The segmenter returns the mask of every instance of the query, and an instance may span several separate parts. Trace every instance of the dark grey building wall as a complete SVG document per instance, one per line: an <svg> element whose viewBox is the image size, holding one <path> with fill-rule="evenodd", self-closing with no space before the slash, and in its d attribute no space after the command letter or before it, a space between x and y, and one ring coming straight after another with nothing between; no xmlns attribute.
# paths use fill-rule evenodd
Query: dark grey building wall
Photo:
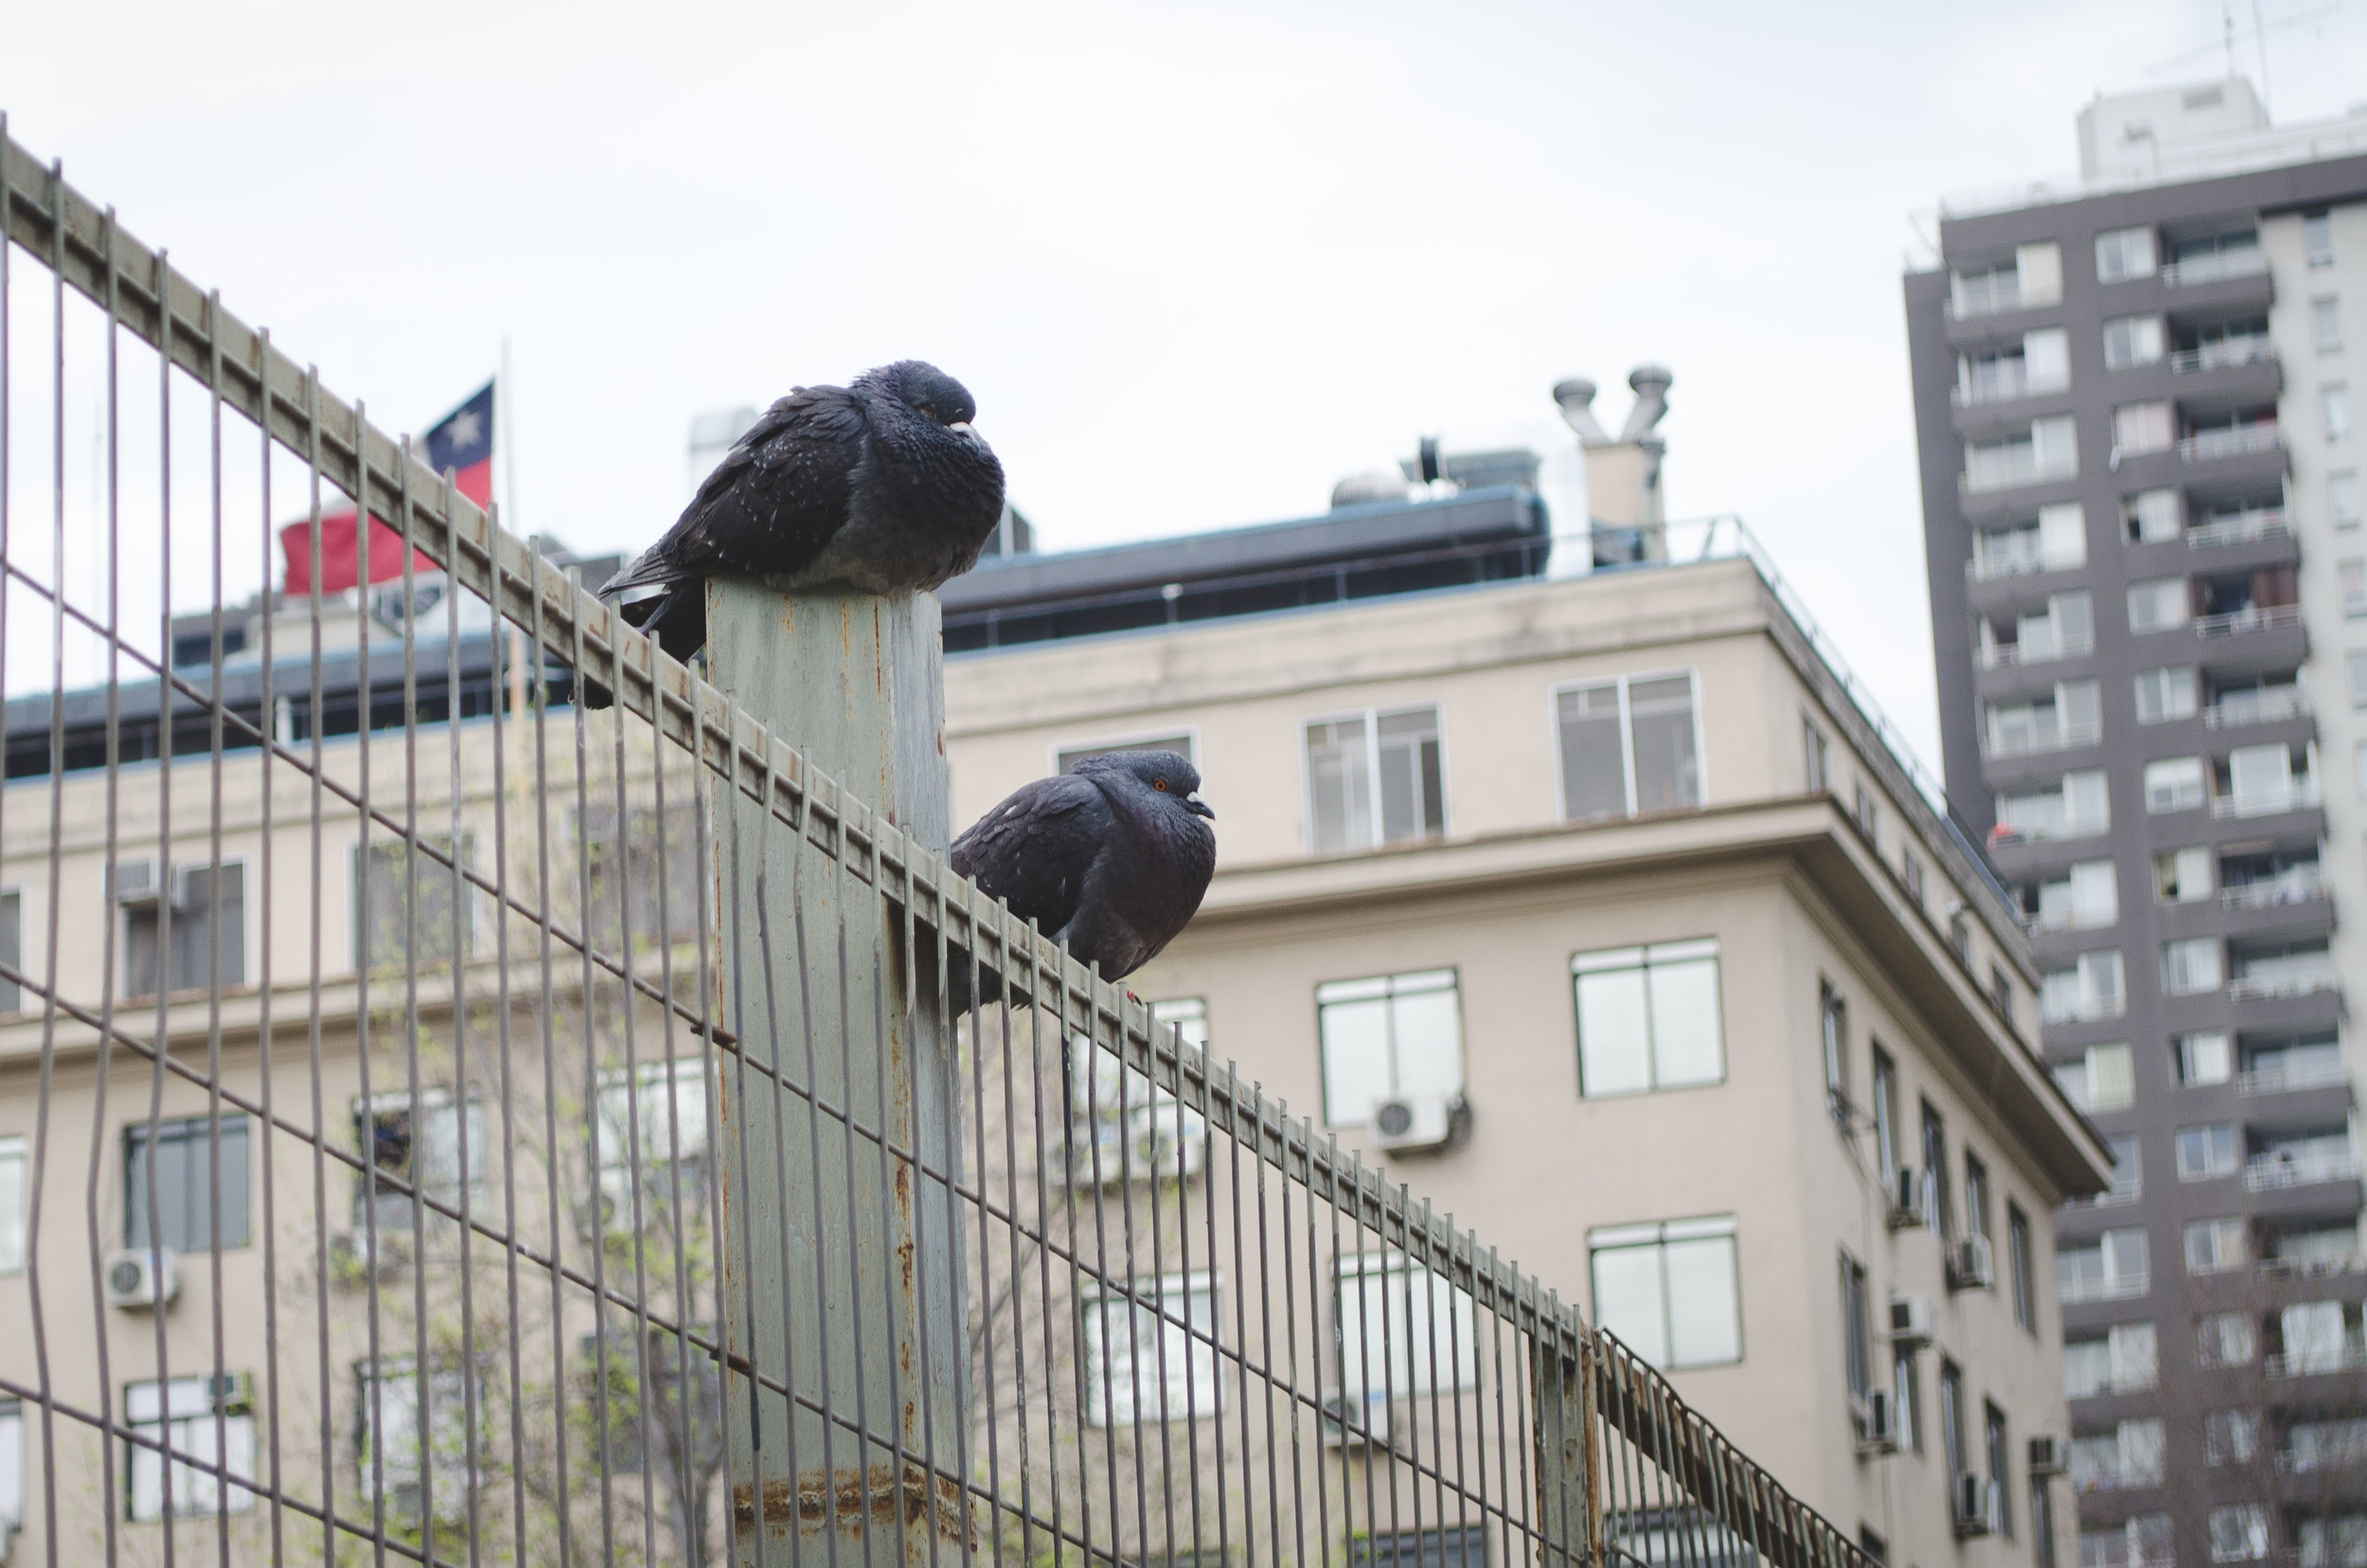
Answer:
<svg viewBox="0 0 2367 1568"><path fill-rule="evenodd" d="M1961 817L1985 829L1994 824L1996 793L2087 768L2107 771L2112 828L2096 838L1997 846L1992 856L2008 883L2020 884L2109 855L2116 868L2120 919L2110 928L2035 934L2041 969L2105 947L2123 953L2128 1003L2123 1016L2048 1027L2044 1043L2052 1060L2073 1060L2091 1043L2129 1042L2135 1060L2135 1103L2096 1117L2102 1131L2139 1137L2145 1187L2133 1204L2067 1209L2056 1217L2059 1241L2073 1246L2107 1229L2142 1224L2149 1236L2151 1288L2144 1296L2066 1306L2067 1335L2144 1319L2156 1325L2162 1367L2156 1390L2073 1401L2074 1433L2103 1432L2127 1417L2161 1417L2168 1441L2165 1485L2080 1496L2083 1527L2107 1526L2145 1512L2172 1515L2180 1563L2211 1561L2206 1522L2214 1506L2258 1501L2269 1510L2272 1554L2293 1548L2292 1525L2306 1511L2367 1513L2367 1468L2352 1466L2341 1486L2354 1502L2321 1507L2323 1487L2276 1472L2280 1428L2296 1414L2367 1414L2367 1379L2269 1379L2261 1368L2199 1367L2194 1323L2204 1312L2238 1310L2266 1324L2289 1301L2367 1297L2367 1276L2355 1273L2295 1279L2256 1269L2190 1277L2180 1249L2187 1221L2240 1214L2255 1226L2305 1218L2356 1221L2362 1198L2356 1180L2251 1192L2241 1176L2181 1182L2175 1160L2179 1128L2218 1121L2254 1129L2347 1122L2354 1098L2349 1085L2245 1097L2234 1084L2180 1087L2173 1078L2172 1039L2192 1030L2268 1031L2338 1025L2341 993L2234 1002L2222 988L2198 997L2162 994L2160 945L2178 936L2323 935L2338 914L2327 901L2250 910L2156 901L2153 854L2180 846L2264 841L2301 849L2323 839L2324 818L2316 809L2222 820L2202 810L2148 815L2141 789L2145 762L2164 757L2224 757L2233 745L2311 739L2308 718L2210 732L2199 719L2139 725L2133 685L2140 670L2191 664L2208 681L2296 670L2307 649L2300 626L2204 641L2191 630L2132 634L2126 615L2127 585L2142 579L2331 565L2302 561L2291 536L2212 550L2127 541L2120 514L2125 494L2162 486L2196 495L2282 479L2282 453L2188 462L2168 452L2111 464L2113 409L2154 398L2211 408L2275 401L2280 384L2274 363L2174 375L2170 364L2107 371L2101 332L2107 317L2149 312L2267 311L2279 279L2235 278L2177 288L2154 278L2100 284L2093 238L2115 228L2269 214L2367 198L2367 158L2357 157L1943 222L1943 270L1904 279L1947 784ZM1983 756L1983 704L2087 677L2100 683L2102 739L2074 749L1995 759ZM2084 507L2088 559L2083 568L1973 583L1967 575L1974 529L2070 499ZM2068 332L2071 385L2062 392L1959 409L1951 401L1958 352L2056 325ZM1967 440L2061 412L2076 420L2077 476L1974 497L1960 490ZM1974 617L2042 607L2047 595L2083 587L2093 596L2094 651L2030 667L1979 668ZM2049 240L2061 247L2060 304L1961 321L1950 318L1949 268L2010 257L2017 245ZM2220 1408L2260 1412L2262 1453L2251 1464L2204 1464L2203 1413ZM2286 297L2276 309L2307 309L2305 297Z"/></svg>

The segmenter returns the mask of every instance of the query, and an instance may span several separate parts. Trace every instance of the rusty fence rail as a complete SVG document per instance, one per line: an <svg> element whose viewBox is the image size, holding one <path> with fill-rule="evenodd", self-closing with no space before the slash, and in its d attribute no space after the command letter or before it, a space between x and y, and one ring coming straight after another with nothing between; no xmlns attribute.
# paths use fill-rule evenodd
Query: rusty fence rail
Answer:
<svg viewBox="0 0 2367 1568"><path fill-rule="evenodd" d="M0 1528L13 1562L862 1563L1365 1565L1859 1563L1857 1548L1691 1413L1658 1375L1533 1278L1210 1058L1189 1008L1146 1008L950 873L922 777L859 799L863 726L928 723L935 609L834 604L917 703L830 737L763 717L625 628L582 589L583 565L520 540L3 134L0 137L0 691L7 699L0 864ZM348 524L361 588L279 587L284 526L323 563L357 500L387 531ZM601 713L574 701L584 681L616 694Z"/></svg>

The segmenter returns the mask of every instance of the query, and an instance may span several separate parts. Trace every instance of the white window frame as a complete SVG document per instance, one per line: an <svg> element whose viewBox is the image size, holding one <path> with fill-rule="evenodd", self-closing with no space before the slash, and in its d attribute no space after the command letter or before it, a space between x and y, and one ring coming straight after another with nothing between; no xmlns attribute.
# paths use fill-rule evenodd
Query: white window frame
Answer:
<svg viewBox="0 0 2367 1568"><path fill-rule="evenodd" d="M26 1476L24 1437L25 1426L22 1403L14 1398L0 1398L0 1540L11 1536L22 1527L24 1520L24 1492Z"/></svg>
<svg viewBox="0 0 2367 1568"><path fill-rule="evenodd" d="M371 1223L365 1214L377 1193L373 1150L366 1140L370 1117L383 1110L410 1110L415 1114L414 1148L411 1171L403 1178L413 1190L408 1194L390 1190L388 1197L408 1199L412 1205L411 1224L393 1228L415 1235L423 1227L424 1198L456 1203L464 1192L471 1206L484 1203L490 1170L489 1148L484 1122L484 1105L474 1095L457 1096L443 1087L423 1086L416 1097L405 1090L353 1096L350 1105L360 1144L354 1215L357 1246L365 1228ZM465 1121L473 1117L462 1157L474 1167L460 1170L450 1183L432 1186L418 1178L417 1117L425 1113L451 1111ZM375 1222L382 1235L389 1228L383 1217ZM268 1180L267 1169L257 1180Z"/></svg>
<svg viewBox="0 0 2367 1568"><path fill-rule="evenodd" d="M597 1076L595 1110L601 1141L596 1184L604 1197L618 1206L607 1222L614 1226L630 1226L632 1192L645 1177L703 1163L711 1149L704 1060L698 1056L685 1056L603 1068ZM698 1114L695 1120L686 1114L685 1094L694 1089ZM665 1112L670 1084L674 1125L650 1111ZM653 1143L670 1137L677 1141L663 1153L653 1152ZM630 1134L639 1131L637 1156Z"/></svg>
<svg viewBox="0 0 2367 1568"><path fill-rule="evenodd" d="M1141 750L1155 741L1170 741L1182 737L1185 743L1183 754L1197 769L1200 765L1201 727L1198 722L1135 731L1122 735L1081 741L1052 741L1047 750L1047 774L1056 776L1065 772L1061 765L1062 756L1097 753L1115 750Z"/></svg>
<svg viewBox="0 0 2367 1568"><path fill-rule="evenodd" d="M1087 1417L1090 1425L1105 1430L1211 1417L1221 1413L1223 1357L1221 1351L1220 1275L1211 1270L1144 1277L1130 1282L1089 1282L1079 1295L1080 1350L1085 1363ZM1135 1313L1148 1310L1158 1322L1154 1344L1141 1345ZM1123 1343L1112 1332L1114 1315L1125 1336ZM1124 1382L1114 1356L1124 1352ZM1196 1310L1196 1302L1205 1301L1205 1313Z"/></svg>
<svg viewBox="0 0 2367 1568"><path fill-rule="evenodd" d="M1305 717L1299 726L1298 759L1301 775L1304 839L1308 854L1351 854L1387 847L1394 842L1412 845L1445 839L1451 830L1450 766L1446 737L1445 704L1432 701L1342 710ZM1439 759L1438 824L1435 833L1421 833L1401 841L1387 840L1383 814L1379 727L1380 719L1427 711L1434 716ZM1317 848L1317 812L1308 739L1313 726L1361 720L1364 735L1370 840L1333 850Z"/></svg>
<svg viewBox="0 0 2367 1568"><path fill-rule="evenodd" d="M1629 948L1594 950L1571 955L1572 995L1576 1027L1580 1097L1585 1098L1617 1098L1634 1095L1716 1086L1726 1081L1728 1073L1722 1009L1723 975L1717 937L1660 941ZM1580 981L1588 974L1637 971L1644 975L1645 1051L1649 1081L1641 1088L1588 1091L1585 1007L1580 996ZM1711 965L1711 1016L1718 1071L1712 1077L1662 1084L1658 1032L1653 1014L1652 969L1657 965L1693 964L1704 959ZM1632 963L1609 962L1632 953Z"/></svg>
<svg viewBox="0 0 2367 1568"><path fill-rule="evenodd" d="M262 899L255 880L246 874L253 866L247 855L225 853L218 863L201 861L174 862L162 855L119 854L115 864L147 862L161 879L161 890L169 895L177 872L191 870L224 870L236 866L241 871L240 910L241 957L240 979L221 986L224 994L252 988ZM152 1001L157 993L130 993L128 912L114 897L113 866L102 866L102 892L107 900L109 918L116 921L118 972L112 983L124 989L118 993L123 1000ZM169 953L159 953L159 964L166 971L159 976L166 997L186 992L169 989ZM20 949L22 945L22 901L20 901ZM186 988L188 994L205 988Z"/></svg>
<svg viewBox="0 0 2367 1568"><path fill-rule="evenodd" d="M0 1136L0 1172L13 1168L13 1182L0 1181L0 1275L20 1273L26 1268L26 1246L28 1224L27 1203L29 1195L29 1142L24 1135Z"/></svg>
<svg viewBox="0 0 2367 1568"><path fill-rule="evenodd" d="M1591 823L1631 819L1639 813L1630 688L1632 684L1684 677L1689 683L1693 731L1696 810L1705 809L1709 799L1706 733L1703 718L1703 686L1697 667L1677 668L1565 681L1552 686L1547 692L1547 723L1555 767L1558 818L1564 824L1579 821ZM1624 817L1595 816L1576 820L1571 813L1561 743L1560 700L1566 692L1616 683L1626 805ZM1835 777L1829 749L1823 752L1826 790L1832 789ZM1820 727L1804 716L1804 721L1824 739Z"/></svg>
<svg viewBox="0 0 2367 1568"><path fill-rule="evenodd" d="M1327 1007L1377 1000L1394 1003L1400 995L1429 995L1443 992L1451 999L1454 1023L1454 1094L1459 1095L1468 1076L1468 1057L1461 1005L1459 968L1449 966L1434 969L1405 971L1324 982L1316 985L1318 1062L1326 1125L1336 1129L1365 1126L1364 1108L1336 1107L1330 1104L1330 1043L1324 1036L1325 1010ZM1396 1008L1388 1008L1389 1039L1387 1044L1391 1094L1405 1092L1398 1062ZM1431 983L1443 975L1444 984Z"/></svg>
<svg viewBox="0 0 2367 1568"><path fill-rule="evenodd" d="M123 1409L128 1431L124 1502L125 1518L142 1523L250 1512L256 1505L256 1490L218 1479L211 1471L217 1461L227 1476L253 1482L256 1474L256 1438L251 1384L243 1374L199 1374L165 1381L140 1381L125 1385ZM184 1400L203 1408L184 1408Z"/></svg>
<svg viewBox="0 0 2367 1568"><path fill-rule="evenodd" d="M1401 1398L1476 1388L1481 1347L1477 1314L1471 1298L1442 1276L1395 1252L1344 1255L1334 1258L1332 1302L1334 1343L1341 1386L1352 1403L1372 1397ZM1372 1283L1379 1282L1383 1308L1375 1322Z"/></svg>
<svg viewBox="0 0 2367 1568"><path fill-rule="evenodd" d="M368 970L367 942L369 911L365 908L365 858L400 846L407 854L413 847L410 838L391 833L350 842L348 861L349 958L356 973ZM472 826L464 826L458 830L454 852L462 872L456 891L462 911L461 950L454 961L462 968L475 955L479 945L477 891L465 875L474 863L475 832ZM421 847L446 834L419 833ZM407 967L418 968L418 958L407 960ZM432 876L436 868L432 861L424 863Z"/></svg>
<svg viewBox="0 0 2367 1568"><path fill-rule="evenodd" d="M1593 1227L1587 1232L1590 1294L1595 1308L1597 1326L1603 1324L1599 1262L1605 1253L1650 1249L1659 1262L1663 1344L1670 1346L1669 1363L1661 1370L1740 1364L1747 1356L1740 1294L1741 1271L1737 1225L1734 1214ZM1723 1238L1728 1243L1733 1284L1734 1356L1717 1360L1676 1363L1673 1354L1673 1321L1667 1316L1671 1295L1667 1274L1666 1248L1671 1244ZM1640 1358L1651 1361L1644 1346L1630 1346Z"/></svg>
<svg viewBox="0 0 2367 1568"><path fill-rule="evenodd" d="M420 1373L416 1355L389 1355L374 1363L365 1360L353 1363L357 1396L356 1422L361 1437L355 1449L360 1497L366 1502L383 1498L392 1506L396 1488L418 1485L422 1469L433 1474L432 1506L438 1521L464 1515L468 1498L485 1479L482 1470L472 1473L469 1463L467 1380L478 1381L476 1412L480 1427L474 1450L480 1460L491 1452L489 1409L481 1381L464 1363L431 1363L426 1373L430 1387L429 1433L423 1443L418 1429L416 1388ZM414 1404L402 1443L388 1442L383 1452L373 1455L373 1437L379 1433L384 1397L373 1398L373 1388L407 1384Z"/></svg>

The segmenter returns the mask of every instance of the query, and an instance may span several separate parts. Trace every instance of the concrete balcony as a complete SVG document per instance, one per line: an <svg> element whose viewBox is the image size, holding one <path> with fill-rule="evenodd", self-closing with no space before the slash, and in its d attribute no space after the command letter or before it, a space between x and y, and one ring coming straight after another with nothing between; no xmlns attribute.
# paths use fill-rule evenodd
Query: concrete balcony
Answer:
<svg viewBox="0 0 2367 1568"><path fill-rule="evenodd" d="M2255 454L2283 451L2284 444L2281 428L2272 422L2222 429L2207 429L2180 439L2174 447L2180 458L2187 463L2208 462Z"/></svg>
<svg viewBox="0 0 2367 1568"><path fill-rule="evenodd" d="M2183 537L2190 549L2220 548L2268 539L2288 537L2292 531L2284 508L2263 508L2252 509L2187 528Z"/></svg>
<svg viewBox="0 0 2367 1568"><path fill-rule="evenodd" d="M2205 729L2223 730L2308 717L2310 710L2306 698L2297 687L2285 690L2231 696L2200 712Z"/></svg>
<svg viewBox="0 0 2367 1568"><path fill-rule="evenodd" d="M2243 635L2300 626L2302 613L2299 604L2254 606L2233 612L2197 617L2191 623L2197 636L2204 640Z"/></svg>
<svg viewBox="0 0 2367 1568"><path fill-rule="evenodd" d="M2238 978L2226 988L2229 1001L2239 1002L2288 999L2339 990L2339 976L2330 970L2299 974Z"/></svg>
<svg viewBox="0 0 2367 1568"><path fill-rule="evenodd" d="M2192 348L2174 351L2166 357L2169 367L2174 375L2193 375L2218 369L2276 361L2275 349L2270 340L2264 335L2231 338Z"/></svg>
<svg viewBox="0 0 2367 1568"><path fill-rule="evenodd" d="M2347 1068L2338 1060L2316 1066L2294 1069L2271 1069L2244 1073L2235 1078L2237 1093L2244 1097L2264 1097L2346 1086L2348 1079Z"/></svg>
<svg viewBox="0 0 2367 1568"><path fill-rule="evenodd" d="M2279 1190L2339 1182L2358 1182L2358 1167L2356 1157L2349 1154L2320 1154L2316 1155L2257 1157L2248 1162L2244 1173L2246 1190L2253 1192Z"/></svg>
<svg viewBox="0 0 2367 1568"><path fill-rule="evenodd" d="M2170 263L2161 268L2159 276L2165 286L2175 289L2188 288L2225 281L2268 276L2269 268L2265 256L2257 247L2248 250L2219 253Z"/></svg>
<svg viewBox="0 0 2367 1568"><path fill-rule="evenodd" d="M2102 738L2102 726L2095 722L2035 726L2006 734L1991 734L1985 740L1983 754L1992 759L2050 754L2094 744Z"/></svg>
<svg viewBox="0 0 2367 1568"><path fill-rule="evenodd" d="M2367 1346L2353 1344L2335 1350L2271 1355L2264 1358L2263 1370L2268 1380L2278 1381L2312 1376L2337 1375L2367 1369ZM2281 1469L2287 1455L2280 1455Z"/></svg>
<svg viewBox="0 0 2367 1568"><path fill-rule="evenodd" d="M2314 779L2300 779L2285 790L2216 796L2211 800L2211 815L2216 820L2259 817L2322 807L2323 801L2319 787Z"/></svg>
<svg viewBox="0 0 2367 1568"><path fill-rule="evenodd" d="M1991 669L2050 663L2087 655L2094 650L2093 634L2074 634L2060 636L2051 642L2026 646L2020 643L1984 645L1977 649L1981 668Z"/></svg>

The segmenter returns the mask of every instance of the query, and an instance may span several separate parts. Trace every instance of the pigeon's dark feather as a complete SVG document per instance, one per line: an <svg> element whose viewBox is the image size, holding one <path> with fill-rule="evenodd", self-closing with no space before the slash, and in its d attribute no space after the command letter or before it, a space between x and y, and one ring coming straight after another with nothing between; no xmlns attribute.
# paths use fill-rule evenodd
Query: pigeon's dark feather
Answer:
<svg viewBox="0 0 2367 1568"><path fill-rule="evenodd" d="M954 841L949 858L953 868L1005 900L1021 918L1032 918L1047 934L1059 933L1074 918L1093 852L1108 832L1112 813L1101 792L1083 776L1063 775L1023 785Z"/></svg>
<svg viewBox="0 0 2367 1568"><path fill-rule="evenodd" d="M667 536L603 587L603 594L649 584L672 584L729 570L786 575L810 562L846 521L854 474L864 456L867 423L861 401L849 389L825 386L797 389L773 405L717 465Z"/></svg>
<svg viewBox="0 0 2367 1568"><path fill-rule="evenodd" d="M1186 757L1168 752L1128 752L1093 757L1078 764L1077 773L1024 785L968 829L952 846L952 866L1065 944L1071 953L1113 979L1130 973L1156 955L1194 916L1213 875L1216 846L1205 817L1212 814L1197 795L1200 775Z"/></svg>
<svg viewBox="0 0 2367 1568"><path fill-rule="evenodd" d="M930 590L973 565L1003 512L1005 487L1000 462L970 423L975 405L960 383L923 362L907 361L867 371L848 386L801 387L773 405L727 453L666 535L599 589L603 597L648 586L666 591L619 609L625 619L651 633L676 658L687 658L706 642L704 579L721 573L750 573L785 591L836 584L882 595ZM614 698L604 688L587 682L583 705L605 708Z"/></svg>

